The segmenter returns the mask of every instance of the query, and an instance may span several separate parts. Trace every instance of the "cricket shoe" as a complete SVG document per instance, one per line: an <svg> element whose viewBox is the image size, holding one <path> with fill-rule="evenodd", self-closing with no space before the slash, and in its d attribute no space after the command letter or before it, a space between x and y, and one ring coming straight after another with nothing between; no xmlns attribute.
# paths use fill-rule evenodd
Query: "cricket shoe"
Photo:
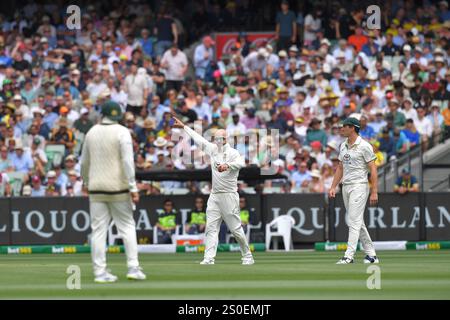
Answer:
<svg viewBox="0 0 450 320"><path fill-rule="evenodd" d="M367 264L378 264L379 262L379 258L378 260L377 256L372 256L366 255L364 259L364 263Z"/></svg>
<svg viewBox="0 0 450 320"><path fill-rule="evenodd" d="M128 269L127 278L129 280L145 280L146 278L146 276L143 272L142 268L140 267L132 267Z"/></svg>
<svg viewBox="0 0 450 320"><path fill-rule="evenodd" d="M99 283L112 283L116 282L118 278L114 275L107 271L105 271L105 272L95 277L94 282Z"/></svg>
<svg viewBox="0 0 450 320"><path fill-rule="evenodd" d="M201 261L200 264L201 265L214 265L214 263L215 263L213 259L205 259Z"/></svg>
<svg viewBox="0 0 450 320"><path fill-rule="evenodd" d="M242 258L242 265L253 265L255 262L253 258L254 257L249 257L247 258Z"/></svg>
<svg viewBox="0 0 450 320"><path fill-rule="evenodd" d="M340 259L336 264L350 264L354 263L354 260L347 257L344 257Z"/></svg>

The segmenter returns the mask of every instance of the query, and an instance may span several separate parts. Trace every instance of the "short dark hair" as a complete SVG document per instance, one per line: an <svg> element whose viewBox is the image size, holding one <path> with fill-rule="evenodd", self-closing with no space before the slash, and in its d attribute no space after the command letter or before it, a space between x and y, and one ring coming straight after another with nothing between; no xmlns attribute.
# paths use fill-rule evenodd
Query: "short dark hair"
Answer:
<svg viewBox="0 0 450 320"><path fill-rule="evenodd" d="M164 205L168 204L166 203L171 203L173 206L173 201L170 199L165 199L164 201Z"/></svg>

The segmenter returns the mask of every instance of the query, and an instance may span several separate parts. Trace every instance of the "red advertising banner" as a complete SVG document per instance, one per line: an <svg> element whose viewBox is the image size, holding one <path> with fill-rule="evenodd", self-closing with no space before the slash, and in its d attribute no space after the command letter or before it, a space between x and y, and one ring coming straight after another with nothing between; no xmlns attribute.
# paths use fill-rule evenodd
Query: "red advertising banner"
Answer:
<svg viewBox="0 0 450 320"><path fill-rule="evenodd" d="M215 45L216 59L219 60L224 53L229 54L231 49L236 42L238 37L239 33L235 32L228 33L215 33ZM275 36L275 32L248 32L245 36L251 44L255 44L258 48L259 46L264 45L273 41Z"/></svg>

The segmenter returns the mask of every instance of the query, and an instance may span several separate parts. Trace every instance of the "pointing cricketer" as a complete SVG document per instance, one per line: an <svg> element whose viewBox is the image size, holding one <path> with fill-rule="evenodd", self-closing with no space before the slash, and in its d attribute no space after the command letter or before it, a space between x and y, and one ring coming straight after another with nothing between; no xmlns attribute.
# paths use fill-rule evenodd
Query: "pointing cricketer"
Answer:
<svg viewBox="0 0 450 320"><path fill-rule="evenodd" d="M205 152L211 158L212 182L212 189L207 203L206 216L206 242L204 258L201 264L214 264L218 242L218 237L222 220L224 220L229 229L239 244L242 256L242 265L251 265L255 263L242 227L240 216L239 197L237 190L237 180L240 169L245 166L245 162L237 150L232 148L227 142L227 136L226 131L221 129L216 131L214 135L214 143L209 142L199 134L187 126L181 121L173 116L174 123L173 126L177 128L183 128L186 133L193 139L195 143L203 147Z"/></svg>
<svg viewBox="0 0 450 320"><path fill-rule="evenodd" d="M364 263L377 263L379 262L370 236L364 222L364 214L366 202L369 195L368 173L370 169L371 185L372 189L370 193L370 205L376 205L378 201L377 185L378 187L377 175L377 171L375 163L376 157L370 144L359 136L360 124L359 119L350 117L343 121L342 135L347 138L340 146L339 158L340 162L335 174L329 193L329 198L335 198L335 190L337 185L342 181L343 186L342 191L344 204L347 211L349 228L348 247L343 258L341 258L336 264L349 264L354 262L354 256L359 238L366 255L364 259Z"/></svg>
<svg viewBox="0 0 450 320"><path fill-rule="evenodd" d="M115 282L118 278L106 269L106 237L109 224L112 218L124 243L128 269L127 278L131 280L143 280L147 278L139 266L135 222L133 218L133 203L139 202L139 196L136 184L133 154L132 139L129 131L117 122L122 118L122 112L120 106L112 101L108 101L102 107L101 113L103 117L101 122L90 129L86 136L83 146L81 164L81 172L84 182L88 188L89 194L92 233L91 238L91 248L95 282L100 283L106 283Z"/></svg>

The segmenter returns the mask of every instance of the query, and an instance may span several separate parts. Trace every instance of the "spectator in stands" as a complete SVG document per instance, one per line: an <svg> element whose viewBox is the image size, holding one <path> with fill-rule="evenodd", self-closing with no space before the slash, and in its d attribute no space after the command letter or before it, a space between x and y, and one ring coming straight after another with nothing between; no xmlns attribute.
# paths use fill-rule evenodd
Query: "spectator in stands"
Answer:
<svg viewBox="0 0 450 320"><path fill-rule="evenodd" d="M73 169L67 171L68 179L68 181L66 185L66 191L69 195L70 192L70 196L82 196L83 194L83 190L82 183L79 179L80 175L79 172L78 172Z"/></svg>
<svg viewBox="0 0 450 320"><path fill-rule="evenodd" d="M419 184L416 177L412 175L409 169L403 169L402 171L402 175L398 178L394 186L394 192L401 194L405 194L411 192L419 192Z"/></svg>
<svg viewBox="0 0 450 320"><path fill-rule="evenodd" d="M322 145L326 145L327 143L327 137L326 132L322 129L321 128L321 123L322 121L316 118L313 118L310 123L310 127L307 131L307 133L305 142L308 146L309 145L314 141L320 141Z"/></svg>
<svg viewBox="0 0 450 320"><path fill-rule="evenodd" d="M437 101L433 101L431 105L431 112L426 116L430 122L432 126L432 132L433 142L432 140L433 145L437 144L440 140L444 122L444 118L440 112L440 103Z"/></svg>
<svg viewBox="0 0 450 320"><path fill-rule="evenodd" d="M309 183L312 179L310 171L308 169L307 162L301 162L299 166L298 165L298 170L293 173L291 177L292 178L291 182L292 186L292 188L307 188Z"/></svg>
<svg viewBox="0 0 450 320"><path fill-rule="evenodd" d="M286 50L293 44L295 44L297 35L297 26L295 13L289 9L289 2L286 0L281 1L281 11L278 12L276 16L276 24L275 37L277 41L277 50Z"/></svg>
<svg viewBox="0 0 450 320"><path fill-rule="evenodd" d="M89 119L89 111L87 108L83 107L80 111L80 116L74 123L74 128L80 132L84 134L85 134L94 126L94 122Z"/></svg>
<svg viewBox="0 0 450 320"><path fill-rule="evenodd" d="M378 140L379 144L379 151L383 152L387 157L389 160L391 157L396 155L396 150L395 146L394 141L390 135L389 130L388 128L383 128L379 138Z"/></svg>
<svg viewBox="0 0 450 320"><path fill-rule="evenodd" d="M202 39L202 43L196 47L194 54L194 60L195 76L201 79L209 82L212 81L212 65L214 61L213 51L213 47L215 43L210 36L206 36Z"/></svg>
<svg viewBox="0 0 450 320"><path fill-rule="evenodd" d="M34 175L31 180L32 188L30 196L35 197L42 197L46 195L46 187L42 185L40 176Z"/></svg>
<svg viewBox="0 0 450 320"><path fill-rule="evenodd" d="M450 103L448 100L447 102L447 108L442 111L442 113L444 120L444 138L446 139L450 138Z"/></svg>
<svg viewBox="0 0 450 320"><path fill-rule="evenodd" d="M416 128L412 119L408 119L407 121L406 119L406 124L405 129L401 130L401 133L403 133L408 141L409 145L410 150L411 149L419 145L421 141L421 136L417 129Z"/></svg>
<svg viewBox="0 0 450 320"><path fill-rule="evenodd" d="M156 56L160 57L169 49L171 45L178 43L178 34L176 25L174 21L166 7L162 6L161 7L155 26L154 31L157 40L156 47Z"/></svg>
<svg viewBox="0 0 450 320"><path fill-rule="evenodd" d="M401 128L405 127L406 120L405 115L398 110L399 106L399 103L397 99L392 99L388 101L388 103L389 111L386 116L388 119L388 117L392 117L394 122L395 127L397 127Z"/></svg>
<svg viewBox="0 0 450 320"><path fill-rule="evenodd" d="M178 92L181 88L186 74L188 70L188 61L185 53L180 50L179 49L175 42L170 48L170 49L166 51L162 57L161 62L161 67L164 71L165 69L166 87L167 90L174 89Z"/></svg>
<svg viewBox="0 0 450 320"><path fill-rule="evenodd" d="M4 145L3 144L0 148L0 172L6 173L4 172L10 172L14 170L14 165L8 155L8 147Z"/></svg>
<svg viewBox="0 0 450 320"><path fill-rule="evenodd" d="M149 91L148 83L145 74L138 73L138 66L136 63L132 63L130 69L131 73L125 78L125 91L127 94L127 103L126 112L132 112L135 116L139 115L142 109L147 107L147 98Z"/></svg>
<svg viewBox="0 0 450 320"><path fill-rule="evenodd" d="M396 152L397 155L401 155L405 153L410 149L410 145L408 139L404 133L399 128L395 128L393 131L393 140Z"/></svg>
<svg viewBox="0 0 450 320"><path fill-rule="evenodd" d="M45 187L45 196L60 196L61 194L61 186L56 183L57 175L55 171L54 170L50 170L47 174L47 181Z"/></svg>
<svg viewBox="0 0 450 320"><path fill-rule="evenodd" d="M386 158L384 153L379 149L380 145L380 142L376 140L371 140L373 141L370 141L372 145L374 153L377 158L375 161L375 165L378 167L384 165L386 162Z"/></svg>
<svg viewBox="0 0 450 320"><path fill-rule="evenodd" d="M417 119L417 111L414 107L413 109L413 100L409 97L404 100L402 109L398 109L400 110L398 111L404 114L406 119L413 119L416 123Z"/></svg>
<svg viewBox="0 0 450 320"><path fill-rule="evenodd" d="M414 120L414 126L417 130L417 131L420 135L420 142L424 151L428 149L428 145L431 138L433 134L433 126L429 118L426 117L426 112L425 108L421 105L420 105L416 108L417 112L417 118L415 122Z"/></svg>
<svg viewBox="0 0 450 320"><path fill-rule="evenodd" d="M15 171L17 172L21 172L25 174L29 174L33 169L34 167L34 163L32 158L29 152L25 151L23 146L21 140L17 140L15 146L15 153L11 155L11 161Z"/></svg>
<svg viewBox="0 0 450 320"><path fill-rule="evenodd" d="M308 186L308 191L311 193L323 193L325 189L324 186L321 173L318 169L315 169L311 171L311 180Z"/></svg>
<svg viewBox="0 0 450 320"><path fill-rule="evenodd" d="M58 128L53 130L50 140L47 144L58 144L63 145L65 146L66 154L69 154L73 152L73 149L75 145L75 140L73 132L69 127L69 123L67 119L65 118L60 118L58 122Z"/></svg>
<svg viewBox="0 0 450 320"><path fill-rule="evenodd" d="M372 127L368 125L368 120L366 116L361 116L360 121L361 126L360 131L360 136L364 139L369 141L370 140L376 136L376 134Z"/></svg>
<svg viewBox="0 0 450 320"><path fill-rule="evenodd" d="M195 205L193 209L188 213L187 222L185 226L185 232L189 234L197 234L205 232L206 220L206 209L203 197L195 197Z"/></svg>
<svg viewBox="0 0 450 320"><path fill-rule="evenodd" d="M177 225L179 225L179 216L177 210L174 208L172 200L168 199L164 200L164 205L163 209L158 209L157 212L158 218L158 222L155 224L158 229L158 244L168 244L172 243L172 236L176 231Z"/></svg>

